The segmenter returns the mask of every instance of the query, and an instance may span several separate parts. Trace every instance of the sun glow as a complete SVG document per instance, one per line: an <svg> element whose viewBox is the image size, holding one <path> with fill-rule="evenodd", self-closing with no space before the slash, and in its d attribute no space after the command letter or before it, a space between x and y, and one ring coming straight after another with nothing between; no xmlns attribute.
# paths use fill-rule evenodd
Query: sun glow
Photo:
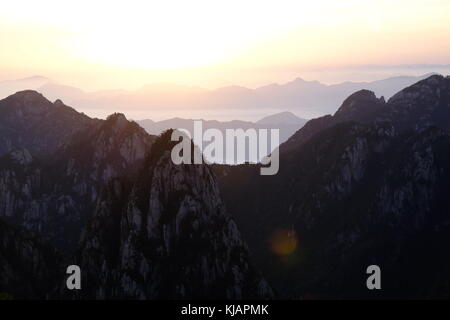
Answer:
<svg viewBox="0 0 450 320"><path fill-rule="evenodd" d="M274 35L286 31L295 26L292 18L301 18L301 10L290 11L290 17L286 17L276 3L271 2L263 3L255 1L214 1L206 0L184 1L95 1L79 1L71 7L64 7L61 1L44 0L37 2L22 1L14 1L2 10L3 22L8 20L33 28L35 32L42 28L65 31L64 37L58 39L62 47L77 57L92 63L154 69L166 69L185 68L209 65L222 62L233 58ZM298 3L289 1L290 5Z"/></svg>
<svg viewBox="0 0 450 320"><path fill-rule="evenodd" d="M0 69L23 70L46 74L65 72L72 79L77 72L103 74L104 81L112 76L101 72L101 68L117 68L114 78L120 77L129 82L136 76L136 70L146 70L153 73L148 81L163 81L182 82L186 79L204 78L211 83L214 73L216 79L238 77L243 82L248 76L249 82L261 79L261 70L302 66L325 66L410 63L447 63L450 52L449 2L440 0L405 0L391 1L345 0L341 1L323 0L314 1L288 0L273 1L241 0L218 1L210 0L125 1L81 0L72 2L52 0L16 0L3 3L0 12ZM245 75L243 69L252 69L252 75Z"/></svg>

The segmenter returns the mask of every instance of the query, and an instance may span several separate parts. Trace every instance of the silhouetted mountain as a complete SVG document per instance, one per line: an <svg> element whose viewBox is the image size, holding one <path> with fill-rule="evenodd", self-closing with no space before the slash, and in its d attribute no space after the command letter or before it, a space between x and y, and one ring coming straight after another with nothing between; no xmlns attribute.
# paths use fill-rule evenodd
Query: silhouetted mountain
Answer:
<svg viewBox="0 0 450 320"><path fill-rule="evenodd" d="M284 144L280 148L280 153L288 153L291 149L299 146L308 140L317 133L338 123L349 121L355 121L363 123L372 121L375 116L385 109L386 103L384 97L378 99L373 92L366 90L361 90L354 93L347 98L333 116L328 115L308 121L298 132L289 139L289 143Z"/></svg>
<svg viewBox="0 0 450 320"><path fill-rule="evenodd" d="M283 112L279 113L267 116L257 121L256 123L260 125L277 125L277 124L281 126L284 125L296 125L300 127L304 125L306 121L306 120L298 117L294 114L291 112Z"/></svg>
<svg viewBox="0 0 450 320"><path fill-rule="evenodd" d="M397 93L386 103L368 91L359 91L348 98L334 116L311 120L280 148L280 170L277 176L260 176L258 166L244 165L236 167L215 166L226 204L235 218L256 258L272 285L285 297L346 298L415 298L448 297L450 293L450 260L445 253L449 250L450 230L449 202L447 194L450 189L450 77L432 76ZM382 273L382 290L369 291L366 287L366 268L371 264L379 265Z"/></svg>
<svg viewBox="0 0 450 320"><path fill-rule="evenodd" d="M78 132L85 130L96 121L66 106L59 99L53 103L49 101L42 95L34 91L29 90L16 93L0 101L0 155L7 153L14 149L26 148L32 153L36 155L47 155L54 152L65 144Z"/></svg>
<svg viewBox="0 0 450 320"><path fill-rule="evenodd" d="M169 130L157 139L121 114L113 114L105 120L92 119L75 111L60 101L50 102L34 91L21 92L0 101L0 130L3 147L0 158L0 259L0 290L18 297L99 298L269 298L273 296L271 286L284 298L444 298L450 296L450 217L448 212L450 183L450 78L435 75L402 90L386 101L367 90L360 90L347 97L335 114L309 121L280 147L280 170L276 176L260 176L259 165L222 166L194 165L174 165L170 158L171 143ZM64 265L76 263L81 265L86 282L83 291L74 294L65 290L63 278L57 279L62 269L56 247L64 253ZM380 266L382 274L382 291L369 291L366 287L366 267L373 264ZM35 280L24 286L16 286L25 275ZM274 119L292 119L288 113ZM60 283L53 290L50 278ZM257 268L261 268L270 285L261 276ZM299 79L290 85L294 87L304 81ZM318 83L308 83L313 89Z"/></svg>
<svg viewBox="0 0 450 320"><path fill-rule="evenodd" d="M66 267L74 262L73 253L78 252L85 279L90 279L81 298L152 298L175 297L184 298L215 297L228 298L273 297L270 287L252 265L247 249L234 223L226 213L219 196L214 176L206 165L190 166L176 166L172 164L168 150L168 133L157 141L136 123L128 121L123 114L113 114L105 120L92 119L66 106L59 100L52 103L35 91L18 92L0 102L0 134L5 143L0 158L0 269L0 292L23 298L68 297L64 276ZM62 252L64 259L63 264L56 248Z"/></svg>
<svg viewBox="0 0 450 320"><path fill-rule="evenodd" d="M113 115L105 121L92 119L66 106L59 100L52 103L35 91L24 91L0 101L0 129L2 144L0 160L0 188L3 194L0 198L0 216L40 234L65 251L72 251L76 245L83 224L94 205L98 194L104 183L113 177L135 172L135 166L140 164L149 150L154 139L135 123L128 122L123 115Z"/></svg>
<svg viewBox="0 0 450 320"><path fill-rule="evenodd" d="M152 151L143 169L136 180L123 179L113 180L104 191L98 202L97 207L89 223L81 245L79 263L86 272L87 285L81 295L85 298L125 298L146 299L165 298L175 299L198 298L215 299L269 298L273 296L272 290L250 263L249 255L235 224L227 214L221 200L215 179L210 169L203 165L174 165L170 159L170 153L174 143L170 141L171 130L163 134L155 143Z"/></svg>

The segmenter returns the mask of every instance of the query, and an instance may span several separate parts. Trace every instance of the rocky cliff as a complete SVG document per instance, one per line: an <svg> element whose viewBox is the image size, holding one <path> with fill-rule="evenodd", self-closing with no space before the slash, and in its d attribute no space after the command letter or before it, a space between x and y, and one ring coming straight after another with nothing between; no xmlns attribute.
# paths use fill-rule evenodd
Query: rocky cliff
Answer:
<svg viewBox="0 0 450 320"><path fill-rule="evenodd" d="M154 139L135 123L128 121L123 115L117 114L112 115L105 121L91 119L66 106L60 101L52 103L35 91L24 91L0 101L0 126L1 138L10 141L1 145L6 146L0 159L0 216L27 229L43 236L66 253L73 251L77 245L82 227L95 205L98 194L103 186L109 179L125 174L133 175L142 163L146 153L150 151Z"/></svg>
<svg viewBox="0 0 450 320"><path fill-rule="evenodd" d="M88 289L83 291L84 297L97 298L171 299L214 298L219 299L268 298L273 296L272 290L252 264L247 247L242 240L236 224L226 212L220 197L217 184L210 168L204 165L174 165L170 159L171 143L169 130L156 141L153 150L137 180L131 182L123 179L111 181L99 200L95 211L90 221L80 249L79 262L83 270L88 270Z"/></svg>

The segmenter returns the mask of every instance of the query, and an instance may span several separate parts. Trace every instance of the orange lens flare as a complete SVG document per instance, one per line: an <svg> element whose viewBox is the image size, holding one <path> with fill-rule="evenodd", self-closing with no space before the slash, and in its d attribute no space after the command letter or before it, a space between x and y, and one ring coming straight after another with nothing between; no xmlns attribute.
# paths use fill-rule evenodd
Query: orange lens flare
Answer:
<svg viewBox="0 0 450 320"><path fill-rule="evenodd" d="M275 232L271 236L269 241L271 250L276 254L282 256L286 256L291 254L297 249L298 241L297 236L295 231L287 229L283 229Z"/></svg>

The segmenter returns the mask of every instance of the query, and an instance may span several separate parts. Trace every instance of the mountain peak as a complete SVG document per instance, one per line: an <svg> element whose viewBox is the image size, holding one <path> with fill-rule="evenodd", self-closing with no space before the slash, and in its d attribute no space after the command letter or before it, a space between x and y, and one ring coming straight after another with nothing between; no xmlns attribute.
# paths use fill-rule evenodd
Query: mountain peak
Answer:
<svg viewBox="0 0 450 320"><path fill-rule="evenodd" d="M58 99L56 99L53 104L55 105L53 106L59 107L64 106L64 104L62 100Z"/></svg>
<svg viewBox="0 0 450 320"><path fill-rule="evenodd" d="M389 101L391 103L401 103L407 100L423 99L440 97L442 92L445 92L450 89L450 78L439 74L434 74L400 91L392 97Z"/></svg>
<svg viewBox="0 0 450 320"><path fill-rule="evenodd" d="M428 78L424 79L424 81L433 83L439 82L444 80L445 79L443 75L439 74L431 74Z"/></svg>
<svg viewBox="0 0 450 320"><path fill-rule="evenodd" d="M426 86L439 86L445 84L447 80L448 82L448 77L444 77L443 75L439 74L433 74L423 79L404 89L401 91L407 91L413 88L418 88Z"/></svg>
<svg viewBox="0 0 450 320"><path fill-rule="evenodd" d="M290 82L294 82L301 83L307 82L306 80L300 77L296 77L293 81Z"/></svg>
<svg viewBox="0 0 450 320"><path fill-rule="evenodd" d="M105 122L106 126L114 128L115 131L120 130L124 130L130 123L123 113L115 113L108 116Z"/></svg>
<svg viewBox="0 0 450 320"><path fill-rule="evenodd" d="M48 101L42 94L34 90L22 90L24 91L19 91L11 95L10 97L18 99L31 100L40 100L44 99L47 101Z"/></svg>
<svg viewBox="0 0 450 320"><path fill-rule="evenodd" d="M323 84L318 81L314 80L310 81L311 80L306 80L300 77L298 77L293 80L289 82L288 81L285 85L289 87L290 86L295 86L293 87L300 86L312 86L314 87L319 86L323 86Z"/></svg>
<svg viewBox="0 0 450 320"><path fill-rule="evenodd" d="M344 101L334 116L341 118L350 118L354 120L362 120L358 118L364 118L373 113L379 110L386 103L384 97L377 98L373 91L363 89L356 92L351 95L346 99Z"/></svg>
<svg viewBox="0 0 450 320"><path fill-rule="evenodd" d="M115 122L123 122L128 121L126 117L123 113L114 113L110 115L109 115L106 120L108 121Z"/></svg>
<svg viewBox="0 0 450 320"><path fill-rule="evenodd" d="M51 105L51 102L47 99L40 93L34 90L26 90L22 91L19 91L3 100L13 104L31 108L35 108L40 107L47 105Z"/></svg>
<svg viewBox="0 0 450 320"><path fill-rule="evenodd" d="M256 122L257 123L262 125L271 124L295 124L304 122L304 119L302 119L296 116L296 115L289 111L285 111L283 112L282 112L267 116L263 118Z"/></svg>
<svg viewBox="0 0 450 320"><path fill-rule="evenodd" d="M345 99L342 105L339 109L338 112L343 108L347 108L353 103L363 101L373 101L378 100L374 92L369 90L363 89L355 92Z"/></svg>

